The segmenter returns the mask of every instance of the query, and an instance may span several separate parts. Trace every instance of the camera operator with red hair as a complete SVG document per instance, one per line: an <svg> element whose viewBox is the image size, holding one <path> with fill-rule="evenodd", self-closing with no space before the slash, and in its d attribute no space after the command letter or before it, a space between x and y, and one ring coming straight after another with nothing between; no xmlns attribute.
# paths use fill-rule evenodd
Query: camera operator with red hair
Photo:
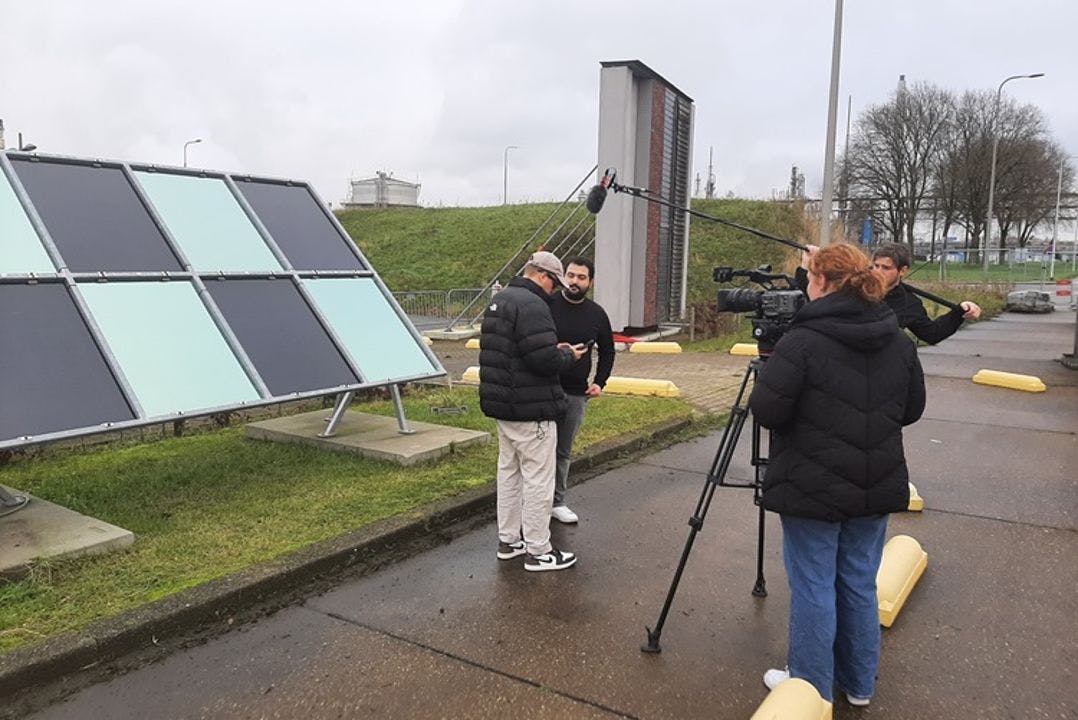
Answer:
<svg viewBox="0 0 1078 720"><path fill-rule="evenodd" d="M880 635L876 583L889 513L906 510L909 501L908 478L901 429L919 419L926 405L923 373L912 341L900 330L894 314L882 301L887 289L865 255L849 244L836 244L819 249L809 257L807 304L800 309L760 370L748 404L759 424L772 430L768 464L762 487L762 505L780 516L783 532L783 556L791 593L787 670L768 670L763 680L770 689L789 677L800 677L814 685L824 699L832 701L836 686L853 705L867 705L874 691L880 651Z"/></svg>

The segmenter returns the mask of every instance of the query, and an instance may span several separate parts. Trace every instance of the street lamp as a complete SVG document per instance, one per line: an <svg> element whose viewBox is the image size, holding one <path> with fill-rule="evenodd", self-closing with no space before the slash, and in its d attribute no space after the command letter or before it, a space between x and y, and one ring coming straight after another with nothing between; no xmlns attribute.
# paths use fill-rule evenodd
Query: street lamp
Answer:
<svg viewBox="0 0 1078 720"><path fill-rule="evenodd" d="M202 142L201 137L196 139L190 140L184 143L183 148L183 167L187 167L188 164L187 159L187 150L188 146Z"/></svg>
<svg viewBox="0 0 1078 720"><path fill-rule="evenodd" d="M827 126L827 136L825 142L825 162L821 206L820 246L827 246L829 242L833 192L835 139L837 116L837 101L839 82L843 9L843 0L836 0L835 9L830 86Z"/></svg>
<svg viewBox="0 0 1078 720"><path fill-rule="evenodd" d="M1035 73L1033 74L1011 76L1005 79L999 84L992 117L992 126L993 140L988 205L986 223L982 253L983 279L987 284L988 276L988 256L991 234L993 210L995 175L999 138L997 126L999 109L1003 86L1009 81L1017 79L1029 79L1043 77L1045 73Z"/></svg>
<svg viewBox="0 0 1078 720"><path fill-rule="evenodd" d="M518 146L510 145L505 148L503 155L503 205L507 204L508 163L508 153L510 149L519 149Z"/></svg>
<svg viewBox="0 0 1078 720"><path fill-rule="evenodd" d="M1057 184L1057 193L1051 250L1050 270L1049 275L1051 280L1055 281L1054 272L1055 258L1058 235L1058 228L1060 211L1062 183L1064 166L1065 162L1068 158L1075 157L1071 155L1063 155L1060 159Z"/></svg>

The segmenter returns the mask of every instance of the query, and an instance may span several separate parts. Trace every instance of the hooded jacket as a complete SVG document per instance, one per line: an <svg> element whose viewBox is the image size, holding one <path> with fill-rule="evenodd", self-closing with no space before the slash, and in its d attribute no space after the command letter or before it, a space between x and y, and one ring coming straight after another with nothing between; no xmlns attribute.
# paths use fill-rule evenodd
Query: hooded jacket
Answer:
<svg viewBox="0 0 1078 720"><path fill-rule="evenodd" d="M770 456L763 483L762 506L777 513L832 522L904 510L909 502L908 473L903 450L902 427L918 420L925 407L924 377L913 343L900 331L894 313L883 303L868 303L855 294L839 291L808 303L800 309L759 372L748 403L759 424L772 430Z"/></svg>
<svg viewBox="0 0 1078 720"><path fill-rule="evenodd" d="M567 401L559 379L559 372L572 361L573 355L570 351L557 348L557 336L546 292L530 279L515 276L506 288L495 295L484 314L480 344L480 406L485 415L496 419L514 421L555 420L566 412Z"/></svg>

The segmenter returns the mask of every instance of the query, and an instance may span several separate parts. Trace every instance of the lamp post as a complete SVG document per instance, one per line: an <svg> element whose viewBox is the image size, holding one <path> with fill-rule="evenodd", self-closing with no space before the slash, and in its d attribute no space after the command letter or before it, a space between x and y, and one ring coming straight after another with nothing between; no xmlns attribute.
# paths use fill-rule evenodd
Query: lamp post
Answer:
<svg viewBox="0 0 1078 720"><path fill-rule="evenodd" d="M825 143L825 160L821 207L820 246L827 246L829 242L833 193L835 138L837 119L837 101L839 80L843 7L843 0L835 0L835 10L830 87L827 127L827 135Z"/></svg>
<svg viewBox="0 0 1078 720"><path fill-rule="evenodd" d="M518 146L510 145L505 148L503 155L503 206L508 204L507 196L508 178L508 153L510 149L519 149Z"/></svg>
<svg viewBox="0 0 1078 720"><path fill-rule="evenodd" d="M1055 280L1054 274L1055 258L1058 235L1058 230L1060 210L1063 173L1065 161L1069 158L1075 156L1065 155L1060 157L1057 185L1057 193L1052 240L1050 254L1051 252L1050 269L1049 274L1050 280Z"/></svg>
<svg viewBox="0 0 1078 720"><path fill-rule="evenodd" d="M184 143L183 148L183 167L187 167L188 164L187 159L187 150L188 146L202 142L202 138L196 138L188 141Z"/></svg>
<svg viewBox="0 0 1078 720"><path fill-rule="evenodd" d="M983 281L987 284L988 276L988 256L991 234L993 211L995 176L999 137L997 125L1002 89L1007 82L1017 79L1029 79L1043 77L1044 72L1024 75L1016 75L1008 77L999 84L992 117L992 129L993 139L988 203L986 223L982 253Z"/></svg>

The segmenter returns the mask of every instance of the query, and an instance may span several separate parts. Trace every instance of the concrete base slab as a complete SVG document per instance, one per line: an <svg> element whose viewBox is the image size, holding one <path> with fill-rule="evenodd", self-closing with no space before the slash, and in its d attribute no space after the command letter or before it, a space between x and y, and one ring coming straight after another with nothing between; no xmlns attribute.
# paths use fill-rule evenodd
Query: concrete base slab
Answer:
<svg viewBox="0 0 1078 720"><path fill-rule="evenodd" d="M423 335L434 340L463 340L479 336L480 334L480 328L473 326L455 327L449 330L441 329L424 330Z"/></svg>
<svg viewBox="0 0 1078 720"><path fill-rule="evenodd" d="M134 535L129 531L38 498L30 496L30 502L19 511L0 518L0 575L15 576L22 574L32 560L45 558L73 557L91 554L100 554L133 545ZM26 495L18 491L12 490L13 494Z"/></svg>
<svg viewBox="0 0 1078 720"><path fill-rule="evenodd" d="M490 438L489 433L420 422L409 422L414 434L400 434L396 418L349 411L345 413L338 426L336 435L329 438L317 437L325 428L329 412L324 410L306 413L248 424L245 429L245 436L256 439L312 445L333 451L350 453L407 466L441 457L457 449L488 442Z"/></svg>

